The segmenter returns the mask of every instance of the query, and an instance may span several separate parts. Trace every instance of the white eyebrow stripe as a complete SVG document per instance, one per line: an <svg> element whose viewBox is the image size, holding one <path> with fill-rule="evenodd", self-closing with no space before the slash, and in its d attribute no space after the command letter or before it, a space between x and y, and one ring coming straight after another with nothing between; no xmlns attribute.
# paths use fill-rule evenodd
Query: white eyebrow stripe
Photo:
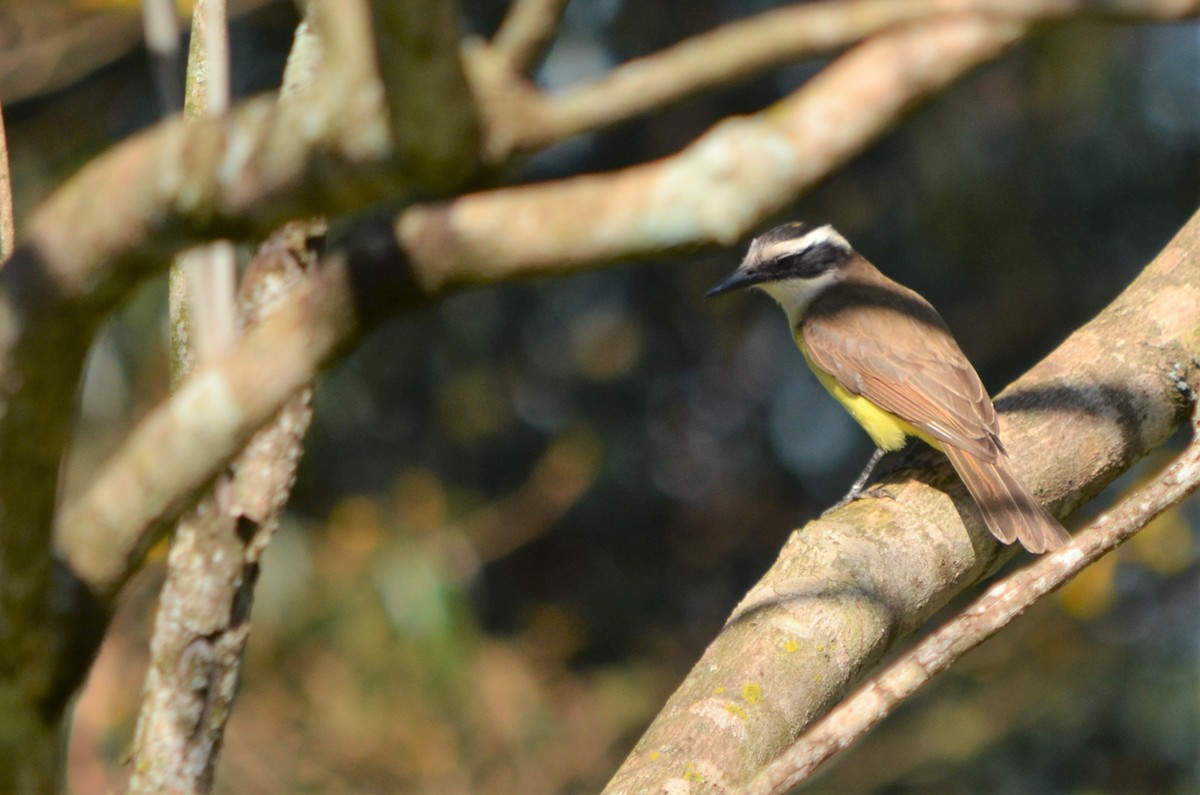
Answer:
<svg viewBox="0 0 1200 795"><path fill-rule="evenodd" d="M850 250L850 244L830 225L825 225L812 230L800 238L779 241L771 244L759 252L760 259L764 261L775 259L783 256L796 254L820 244L831 243Z"/></svg>

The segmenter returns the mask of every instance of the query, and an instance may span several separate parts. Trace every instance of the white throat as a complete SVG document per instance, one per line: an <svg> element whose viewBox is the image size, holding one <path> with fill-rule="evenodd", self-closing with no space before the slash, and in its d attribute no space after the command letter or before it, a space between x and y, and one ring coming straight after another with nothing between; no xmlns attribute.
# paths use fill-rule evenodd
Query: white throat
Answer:
<svg viewBox="0 0 1200 795"><path fill-rule="evenodd" d="M811 278L796 278L767 282L755 285L776 300L788 316L789 322L793 328L798 324L804 312L814 299L830 287L844 278L844 273L839 269L834 269Z"/></svg>

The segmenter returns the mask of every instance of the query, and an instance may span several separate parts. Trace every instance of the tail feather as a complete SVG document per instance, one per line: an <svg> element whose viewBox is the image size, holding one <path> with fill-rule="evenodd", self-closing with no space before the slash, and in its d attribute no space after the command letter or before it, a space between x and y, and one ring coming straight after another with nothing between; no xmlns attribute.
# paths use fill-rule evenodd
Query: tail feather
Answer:
<svg viewBox="0 0 1200 795"><path fill-rule="evenodd" d="M971 454L947 444L944 451L980 509L988 529L1000 540L1007 544L1017 540L1030 552L1039 553L1059 548L1070 541L1070 536L1062 526L1027 490L1012 471L1005 453L999 450L995 462L986 462Z"/></svg>

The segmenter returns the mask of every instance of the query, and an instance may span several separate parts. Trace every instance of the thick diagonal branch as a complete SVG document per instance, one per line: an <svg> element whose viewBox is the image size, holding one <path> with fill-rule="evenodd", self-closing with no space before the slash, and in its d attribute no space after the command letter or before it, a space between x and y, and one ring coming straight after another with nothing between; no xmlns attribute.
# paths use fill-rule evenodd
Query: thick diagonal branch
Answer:
<svg viewBox="0 0 1200 795"><path fill-rule="evenodd" d="M810 778L824 764L857 740L933 679L987 639L992 637L1035 603L1058 588L1200 487L1200 403L1196 403L1196 388L1181 380L1179 384L1193 399L1192 438L1187 448L1158 476L1079 532L1070 546L1035 563L989 588L987 592L959 615L909 649L805 732L791 747L751 780L746 795L782 795Z"/></svg>
<svg viewBox="0 0 1200 795"><path fill-rule="evenodd" d="M1007 556L985 530L973 503L944 460L929 475L892 478L886 488L893 497L855 502L795 531L772 568L742 601L725 627L657 717L609 786L609 792L657 791L691 783L690 792L738 791L803 729L841 699L896 643ZM1188 415L1188 398L1178 390L1180 381L1194 382L1200 365L1200 216L1199 212L1117 300L1006 391L998 401L1006 442L1024 480L1062 515L1088 499L1172 433Z"/></svg>

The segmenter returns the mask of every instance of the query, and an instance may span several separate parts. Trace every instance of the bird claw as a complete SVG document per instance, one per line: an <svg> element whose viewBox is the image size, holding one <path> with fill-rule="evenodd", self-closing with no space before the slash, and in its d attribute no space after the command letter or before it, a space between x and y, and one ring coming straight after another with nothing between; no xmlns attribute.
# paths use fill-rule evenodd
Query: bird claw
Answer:
<svg viewBox="0 0 1200 795"><path fill-rule="evenodd" d="M861 499L880 499L884 498L895 500L896 498L892 492L881 486L877 485L866 489L853 489L836 503L821 513L821 518L840 509L851 503Z"/></svg>

